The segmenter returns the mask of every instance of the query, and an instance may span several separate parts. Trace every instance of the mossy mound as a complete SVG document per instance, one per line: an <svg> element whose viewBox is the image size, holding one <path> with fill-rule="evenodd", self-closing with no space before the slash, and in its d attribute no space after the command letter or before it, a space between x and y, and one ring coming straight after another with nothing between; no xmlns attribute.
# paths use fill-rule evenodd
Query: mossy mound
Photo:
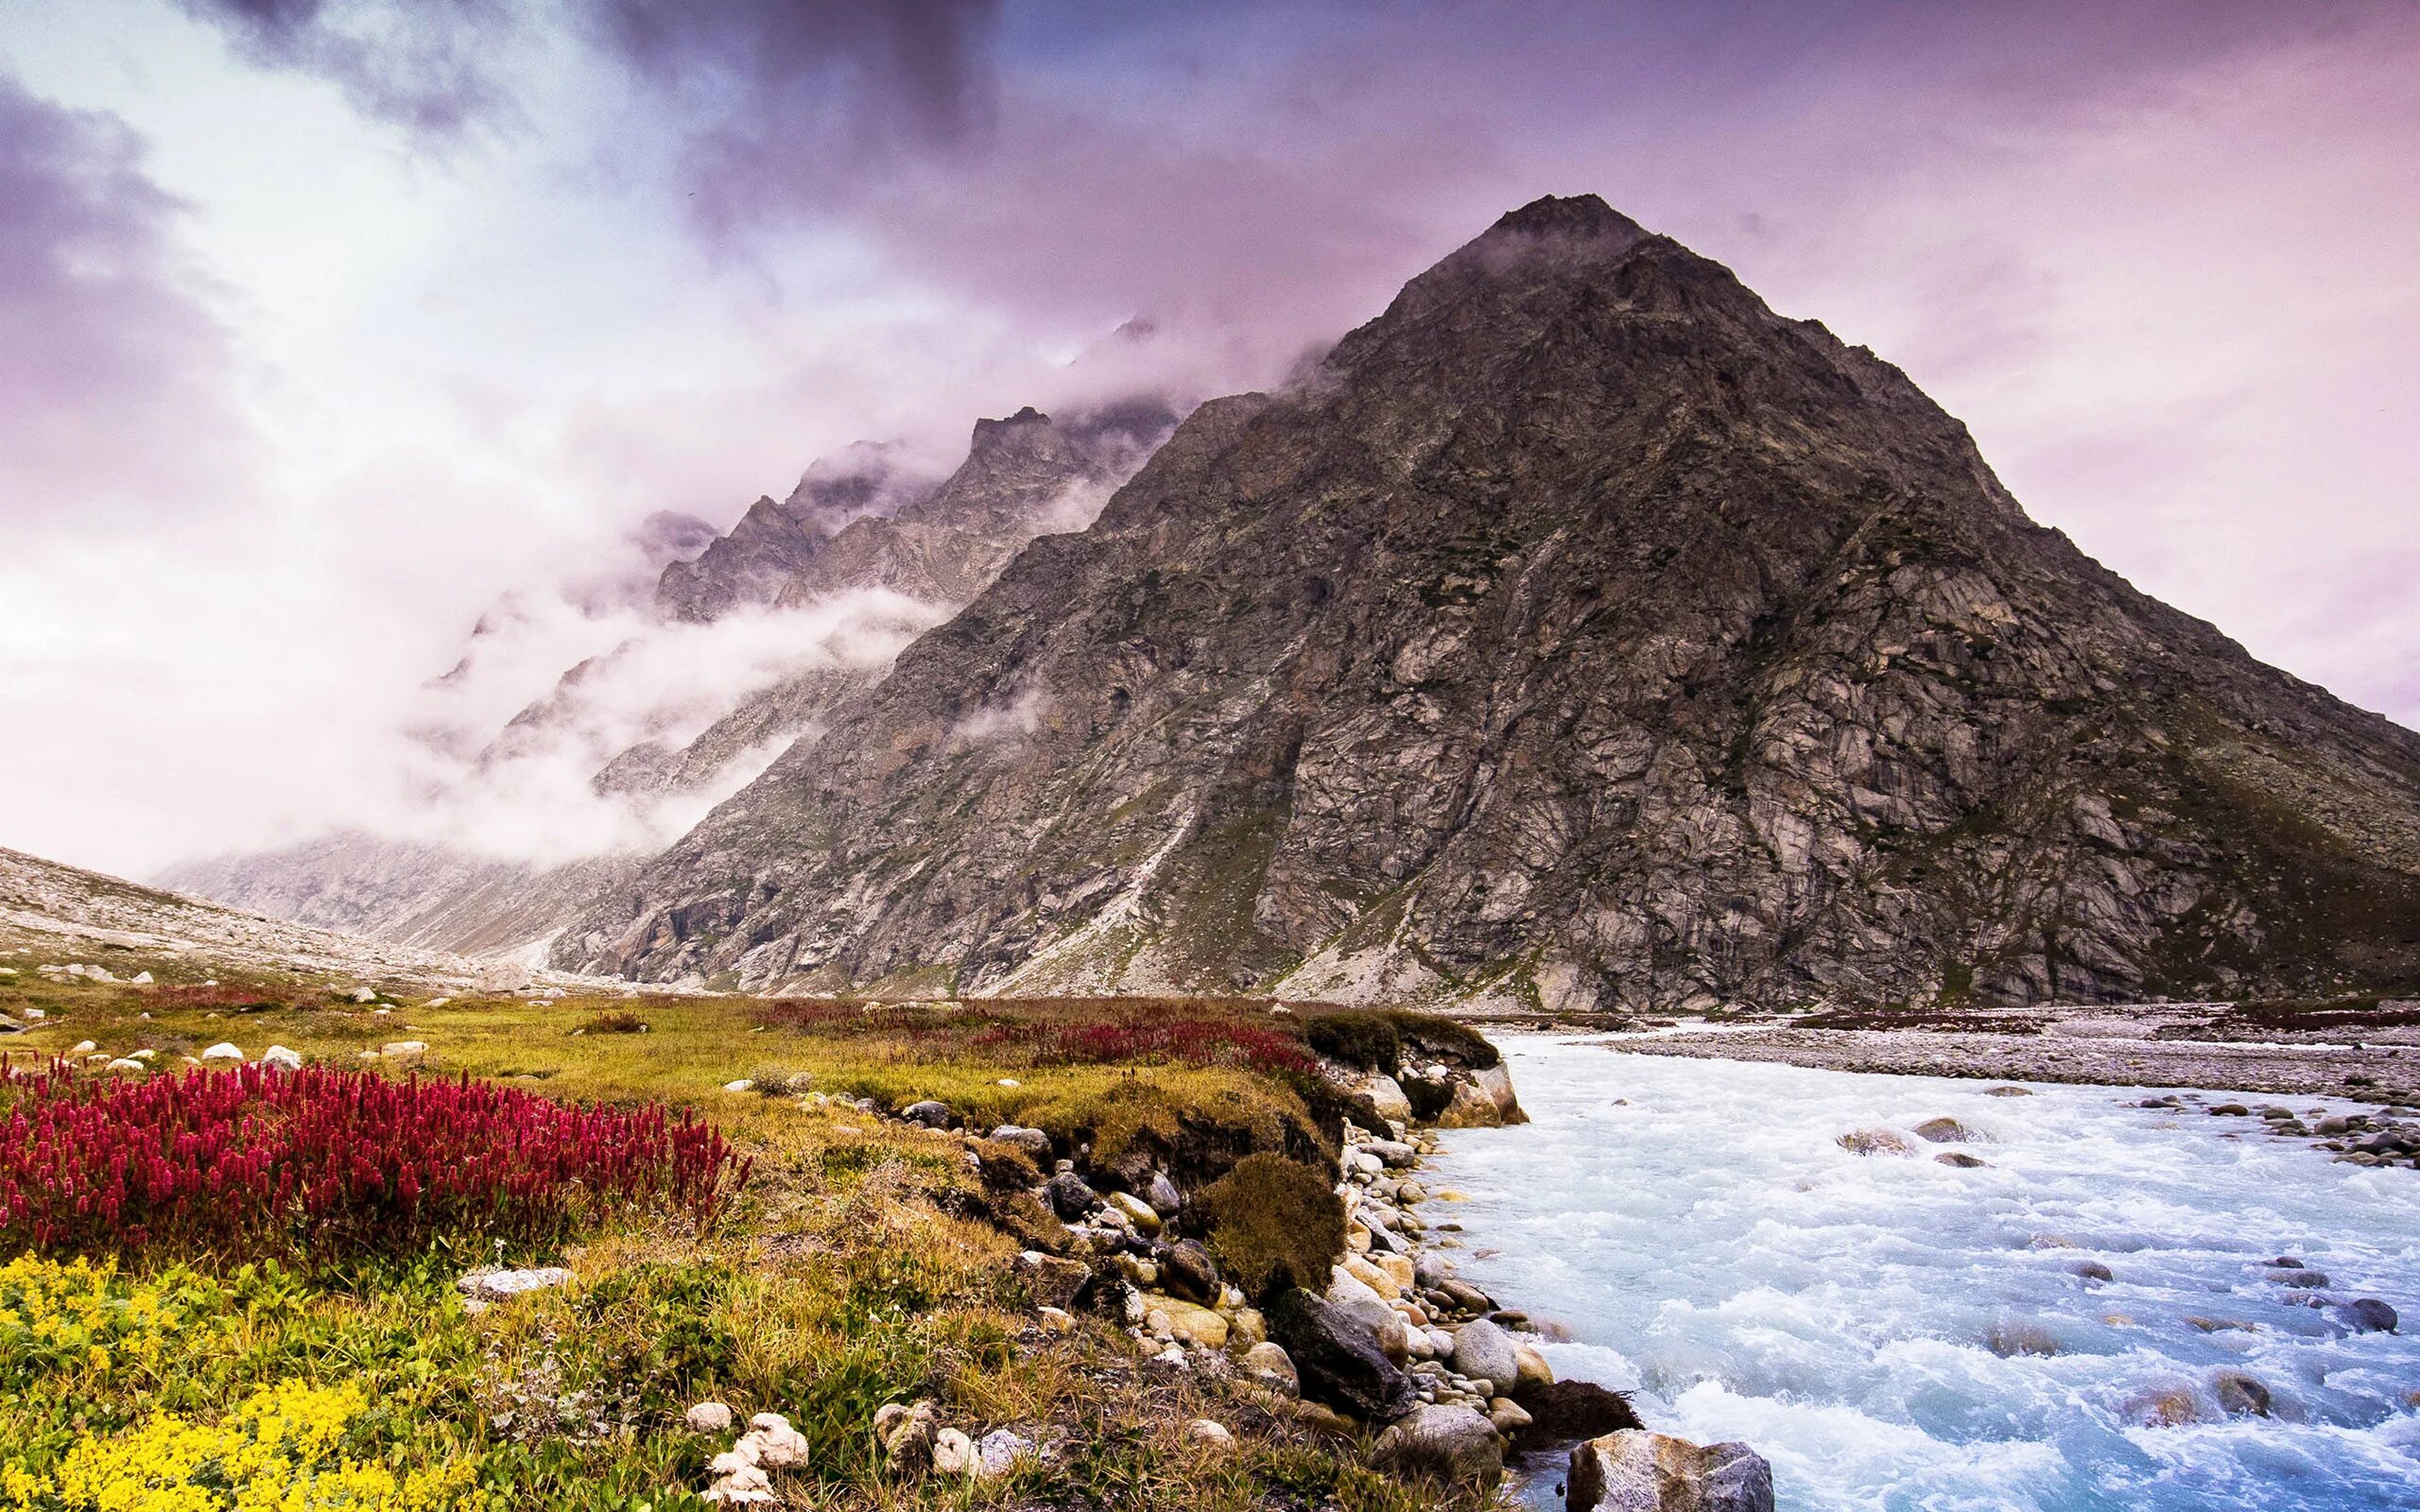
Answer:
<svg viewBox="0 0 2420 1512"><path fill-rule="evenodd" d="M1252 1297L1263 1297L1296 1287L1316 1290L1325 1287L1333 1259L1344 1249L1344 1215L1341 1203L1320 1170L1275 1154L1262 1153L1246 1157L1197 1196L1191 1221L1207 1233L1209 1247L1225 1276Z"/></svg>

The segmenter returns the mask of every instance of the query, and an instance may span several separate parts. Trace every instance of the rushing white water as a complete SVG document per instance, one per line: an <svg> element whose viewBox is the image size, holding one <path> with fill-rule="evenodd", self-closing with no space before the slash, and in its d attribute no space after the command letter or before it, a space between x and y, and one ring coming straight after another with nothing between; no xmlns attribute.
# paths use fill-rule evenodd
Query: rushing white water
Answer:
<svg viewBox="0 0 2420 1512"><path fill-rule="evenodd" d="M1704 1442L1740 1438L1770 1458L1783 1512L2262 1508L2262 1512L2420 1507L2420 1172L2335 1164L2322 1152L2250 1131L2245 1120L2134 1108L2141 1090L2034 1086L2031 1097L1989 1097L1987 1084L1636 1055L1581 1041L1507 1035L1501 1041L1531 1125L1449 1134L1429 1183L1468 1194L1467 1204L1426 1204L1430 1222L1461 1221L1462 1275L1570 1336L1543 1349L1559 1373L1633 1390L1648 1426ZM1946 1114L1977 1130L1981 1142L1860 1158L1834 1142L1851 1129L1912 1126ZM2351 1333L2309 1297L2383 1297L2404 1314L2404 1334ZM2211 1386L2221 1371L2249 1373L2272 1392L2273 1417L2226 1417ZM2185 1392L2198 1420L2148 1427L2144 1395ZM2331 1280L2324 1293L2288 1288L2265 1262L2292 1255ZM1533 1505L1559 1506L1550 1473L1529 1487ZM1982 1157L1979 1170L1936 1163L1944 1148ZM2056 1353L1996 1352L1997 1342L2055 1343ZM2105 1283L2077 1274L2090 1261L2114 1273ZM2248 1325L2205 1332L2190 1319Z"/></svg>

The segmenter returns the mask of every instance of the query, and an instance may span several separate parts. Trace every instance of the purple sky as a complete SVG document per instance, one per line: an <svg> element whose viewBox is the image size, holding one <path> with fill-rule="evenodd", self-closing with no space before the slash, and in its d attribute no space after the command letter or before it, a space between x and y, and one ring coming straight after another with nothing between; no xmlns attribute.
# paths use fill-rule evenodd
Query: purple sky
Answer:
<svg viewBox="0 0 2420 1512"><path fill-rule="evenodd" d="M2151 592L2214 620L2261 656L2409 724L2420 721L2420 517L2406 455L2420 411L2420 8L2405 4L853 4L843 0L87 0L0 9L0 843L119 870L312 829L357 811L414 692L499 593L611 572L635 522L668 507L726 523L826 450L870 436L948 449L974 418L1150 383L1205 395L1270 382L1505 209L1545 193L1589 191L1731 266L1778 307L1876 347L1965 420L2028 508ZM529 661L532 679L591 649L571 628ZM1105 338L1136 314L1159 333L1141 347Z"/></svg>

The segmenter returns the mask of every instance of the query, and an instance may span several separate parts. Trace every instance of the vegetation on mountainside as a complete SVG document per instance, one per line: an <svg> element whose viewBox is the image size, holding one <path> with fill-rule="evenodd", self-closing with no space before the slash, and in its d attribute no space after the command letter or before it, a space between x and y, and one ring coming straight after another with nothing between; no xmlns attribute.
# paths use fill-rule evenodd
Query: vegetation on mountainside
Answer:
<svg viewBox="0 0 2420 1512"><path fill-rule="evenodd" d="M1009 1145L871 1114L937 1096L977 1129L1015 1122L1103 1163L1144 1154L1197 1188L1255 1156L1287 1156L1323 1195L1334 1160L1332 1094L1293 1070L1306 1020L1270 1015L1264 1003L838 1005L706 998L354 1000L350 988L264 974L214 986L0 977L0 1011L29 1027L3 1041L22 1069L93 1040L96 1056L153 1048L165 1071L124 1088L79 1071L77 1098L179 1097L183 1057L228 1040L254 1059L273 1042L302 1053L307 1083L404 1097L486 1097L524 1117L710 1123L754 1173L704 1224L685 1200L576 1204L561 1224L431 1226L386 1246L316 1246L308 1224L274 1258L102 1243L0 1254L0 1510L302 1504L394 1509L541 1506L637 1512L694 1506L730 1436L691 1432L683 1413L701 1399L786 1415L812 1445L809 1466L778 1480L785 1505L825 1508L1065 1504L1395 1512L1434 1503L1368 1471L1363 1441L1318 1436L1243 1385L1150 1366L1115 1323L1085 1314L1056 1329L1038 1314L1017 1251L1065 1245L1066 1233L1028 1193L1046 1170ZM992 1481L897 1482L885 1471L869 1424L878 1407L923 1398L972 1434L1001 1426L1059 1447L1055 1459ZM455 1284L469 1269L494 1263L566 1265L572 1282L475 1311ZM362 1071L361 1052L406 1038L428 1045L420 1077ZM1223 1453L1185 1440L1184 1423L1208 1415L1236 1435ZM1223 1198L1215 1205L1226 1255L1255 1221ZM648 1032L574 1032L619 1013L636 1016ZM146 963L112 954L110 970L128 977Z"/></svg>

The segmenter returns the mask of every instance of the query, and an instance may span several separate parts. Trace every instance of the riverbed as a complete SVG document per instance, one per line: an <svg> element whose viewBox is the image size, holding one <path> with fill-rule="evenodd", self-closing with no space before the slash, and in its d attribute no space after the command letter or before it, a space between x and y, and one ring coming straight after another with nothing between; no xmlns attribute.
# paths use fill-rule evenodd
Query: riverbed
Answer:
<svg viewBox="0 0 2420 1512"><path fill-rule="evenodd" d="M2420 1172L2337 1164L2306 1144L2240 1132L2233 1121L2136 1108L2142 1090L2045 1085L1996 1097L1989 1083L1633 1054L1580 1039L1498 1034L1530 1125L1451 1133L1428 1180L1470 1199L1425 1208L1432 1222L1461 1222L1462 1275L1557 1332L1542 1349L1558 1372L1633 1391L1649 1427L1704 1442L1741 1438L1771 1459L1783 1512L2212 1509L2409 1509L2420 1504ZM2404 1313L2404 1333L2353 1332L2335 1304L2379 1297ZM1914 1154L1857 1155L1836 1142L1855 1129L1895 1129ZM2229 1412L2228 1374L2251 1378L2269 1393L2269 1417ZM1972 1141L1934 1145L1912 1136L1917 1124L1943 1116L1967 1125ZM1560 1506L1551 1471L1529 1483L1532 1505ZM1938 1162L1942 1152L1979 1158L1970 1169Z"/></svg>

